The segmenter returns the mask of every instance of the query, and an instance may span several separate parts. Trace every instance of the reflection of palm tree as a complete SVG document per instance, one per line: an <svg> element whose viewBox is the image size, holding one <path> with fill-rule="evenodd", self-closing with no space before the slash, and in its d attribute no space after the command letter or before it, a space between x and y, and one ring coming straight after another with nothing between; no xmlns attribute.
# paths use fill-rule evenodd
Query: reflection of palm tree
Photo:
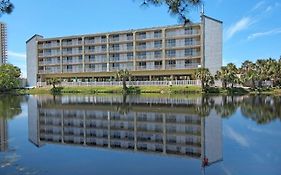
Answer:
<svg viewBox="0 0 281 175"><path fill-rule="evenodd" d="M212 109L214 105L214 100L213 102L212 98L210 98L207 96L202 96L201 99L201 103L200 105L196 105L196 113L201 117L205 117L209 115L211 110Z"/></svg>
<svg viewBox="0 0 281 175"><path fill-rule="evenodd" d="M127 102L127 94L125 93L123 93L122 104L118 105L117 106L116 111L117 109L117 112L124 115L130 112L131 108L131 107Z"/></svg>
<svg viewBox="0 0 281 175"><path fill-rule="evenodd" d="M248 98L244 99L241 105L241 111L244 116L251 119L255 121L259 124L265 124L270 122L273 120L277 119L281 120L281 107L280 109L281 102L281 98L279 97L259 96L251 96Z"/></svg>
<svg viewBox="0 0 281 175"><path fill-rule="evenodd" d="M219 114L221 117L226 118L227 118L234 114L239 105L239 102L235 101L235 100L234 96L228 97L230 96L222 96L222 103L217 105L215 105L215 109L218 115Z"/></svg>

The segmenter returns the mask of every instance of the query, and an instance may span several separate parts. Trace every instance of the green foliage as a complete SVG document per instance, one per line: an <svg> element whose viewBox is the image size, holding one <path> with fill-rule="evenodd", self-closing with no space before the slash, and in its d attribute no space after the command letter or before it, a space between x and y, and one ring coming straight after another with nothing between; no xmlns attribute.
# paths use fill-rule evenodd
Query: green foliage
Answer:
<svg viewBox="0 0 281 175"><path fill-rule="evenodd" d="M57 87L55 86L61 83L61 80L57 78L52 78L47 80L47 84L51 84L53 86L53 90L54 89Z"/></svg>
<svg viewBox="0 0 281 175"><path fill-rule="evenodd" d="M239 79L237 75L238 74L238 70L236 66L232 63L228 63L230 64L227 64L227 66L220 67L222 68L218 71L217 72L215 76L215 79L220 79L222 82L223 88L226 88L230 83L231 85L232 89L234 84L239 82Z"/></svg>
<svg viewBox="0 0 281 175"><path fill-rule="evenodd" d="M5 64L0 66L0 91L9 91L15 88L18 88L19 86L19 79L21 72L19 68L10 64Z"/></svg>
<svg viewBox="0 0 281 175"><path fill-rule="evenodd" d="M8 14L12 13L13 9L14 9L14 5L9 1L11 0L1 0L0 3L0 16L4 14Z"/></svg>
<svg viewBox="0 0 281 175"><path fill-rule="evenodd" d="M187 16L187 15L192 7L193 8L200 6L202 2L201 0L143 0L142 6L149 6L151 5L156 6L160 6L164 5L168 7L168 13L173 16L177 16L180 22L182 22L185 24L189 23L190 21Z"/></svg>
<svg viewBox="0 0 281 175"><path fill-rule="evenodd" d="M126 69L125 70L121 69L123 70L119 70L116 74L116 79L122 81L123 89L124 93L128 92L127 91L127 88L126 81L129 80L129 79L131 76L130 72Z"/></svg>
<svg viewBox="0 0 281 175"><path fill-rule="evenodd" d="M201 86L202 90L206 91L208 87L211 87L209 86L214 84L214 78L211 74L209 70L210 69L204 68L199 68L195 71L195 75L196 79L200 80L201 82Z"/></svg>

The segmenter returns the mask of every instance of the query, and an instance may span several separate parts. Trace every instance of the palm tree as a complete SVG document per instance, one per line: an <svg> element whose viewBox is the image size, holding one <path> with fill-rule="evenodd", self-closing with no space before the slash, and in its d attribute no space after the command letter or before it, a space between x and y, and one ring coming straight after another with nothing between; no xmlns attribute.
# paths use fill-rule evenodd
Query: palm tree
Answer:
<svg viewBox="0 0 281 175"><path fill-rule="evenodd" d="M48 79L47 82L47 83L52 85L53 86L53 90L54 89L57 87L55 86L61 83L61 80L57 78L50 78L52 79Z"/></svg>
<svg viewBox="0 0 281 175"><path fill-rule="evenodd" d="M235 82L236 83L237 83L239 78L238 79L237 73L238 75L238 70L236 66L232 63L229 63L229 65L228 63L226 67L227 71L227 82L230 83L232 88L233 88Z"/></svg>
<svg viewBox="0 0 281 175"><path fill-rule="evenodd" d="M210 69L204 68L199 68L195 71L195 75L196 79L197 79L201 80L201 84L202 90L206 90L207 87L213 84L214 84L214 78L211 74L209 70Z"/></svg>
<svg viewBox="0 0 281 175"><path fill-rule="evenodd" d="M125 92L127 92L127 89L126 82L131 76L130 72L126 69L125 70L121 69L123 70L119 70L116 74L116 78L119 80L122 80L123 90Z"/></svg>
<svg viewBox="0 0 281 175"><path fill-rule="evenodd" d="M227 80L228 82L227 77L227 68L224 66L222 66L220 70L217 71L215 75L215 79L220 80L221 80L222 84L222 87L225 88L227 87Z"/></svg>
<svg viewBox="0 0 281 175"><path fill-rule="evenodd" d="M252 88L256 88L255 83L255 81L258 79L258 75L257 68L256 64L248 60L244 61L246 62L243 62L240 69L241 79L242 82L245 83L249 81L251 82L251 84Z"/></svg>

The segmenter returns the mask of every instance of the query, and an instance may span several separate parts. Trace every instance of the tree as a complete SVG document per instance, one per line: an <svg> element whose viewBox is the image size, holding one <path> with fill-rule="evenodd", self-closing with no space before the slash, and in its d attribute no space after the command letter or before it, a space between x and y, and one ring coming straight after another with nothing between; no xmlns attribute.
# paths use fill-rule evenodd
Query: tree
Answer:
<svg viewBox="0 0 281 175"><path fill-rule="evenodd" d="M220 80L221 80L222 84L222 87L225 88L227 87L227 68L224 66L222 66L220 70L217 71L215 75L215 79Z"/></svg>
<svg viewBox="0 0 281 175"><path fill-rule="evenodd" d="M168 13L173 16L177 16L180 22L182 22L185 24L189 23L190 21L186 14L188 14L191 7L197 7L201 5L202 4L201 0L141 0L143 1L142 5L145 6L153 5L154 6L159 6L166 5L168 8Z"/></svg>
<svg viewBox="0 0 281 175"><path fill-rule="evenodd" d="M239 79L237 75L238 74L238 70L236 66L232 63L228 63L226 67L228 75L227 73L227 82L230 83L232 88L234 87L232 86L236 83L238 83L238 79Z"/></svg>
<svg viewBox="0 0 281 175"><path fill-rule="evenodd" d="M204 68L198 68L197 70L196 68L195 75L196 79L198 79L202 82L201 83L202 90L206 90L206 88L213 84L214 84L214 78L211 74L209 70L210 69Z"/></svg>
<svg viewBox="0 0 281 175"><path fill-rule="evenodd" d="M0 66L0 91L10 91L11 89L18 88L19 86L19 78L21 74L21 72L19 68L10 64L5 64Z"/></svg>
<svg viewBox="0 0 281 175"><path fill-rule="evenodd" d="M47 82L47 83L52 85L53 86L53 90L54 89L57 87L55 86L61 83L61 80L57 78L50 78L52 79L48 79Z"/></svg>
<svg viewBox="0 0 281 175"><path fill-rule="evenodd" d="M131 77L131 74L130 73L127 69L123 70L124 69L120 70L116 73L116 77L117 79L122 81L123 89L124 92L128 92L127 91L126 81Z"/></svg>
<svg viewBox="0 0 281 175"><path fill-rule="evenodd" d="M257 68L256 64L248 60L246 60L246 61L242 63L242 65L240 69L241 79L242 82L245 83L249 81L251 82L251 86L252 88L256 88L255 82L258 78L258 75Z"/></svg>
<svg viewBox="0 0 281 175"><path fill-rule="evenodd" d="M4 14L9 14L13 11L14 7L14 5L9 1L11 0L1 0L0 3L0 16Z"/></svg>

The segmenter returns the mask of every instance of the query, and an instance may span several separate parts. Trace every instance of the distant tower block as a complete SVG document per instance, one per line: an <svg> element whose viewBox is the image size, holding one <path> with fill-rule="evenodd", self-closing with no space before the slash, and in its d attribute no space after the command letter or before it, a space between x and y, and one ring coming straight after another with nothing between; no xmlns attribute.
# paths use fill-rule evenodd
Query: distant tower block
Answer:
<svg viewBox="0 0 281 175"><path fill-rule="evenodd" d="M7 28L5 23L0 22L0 65L5 64L6 64L7 60L7 56L8 58L7 53Z"/></svg>

